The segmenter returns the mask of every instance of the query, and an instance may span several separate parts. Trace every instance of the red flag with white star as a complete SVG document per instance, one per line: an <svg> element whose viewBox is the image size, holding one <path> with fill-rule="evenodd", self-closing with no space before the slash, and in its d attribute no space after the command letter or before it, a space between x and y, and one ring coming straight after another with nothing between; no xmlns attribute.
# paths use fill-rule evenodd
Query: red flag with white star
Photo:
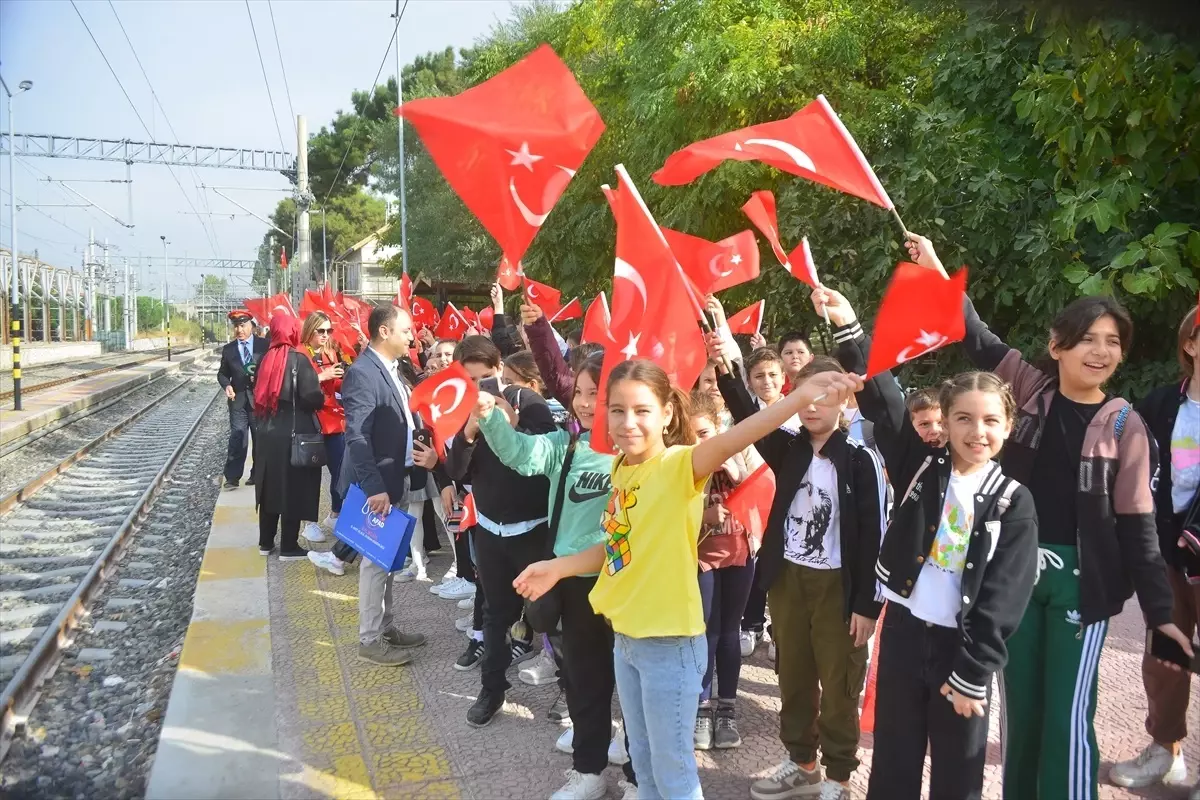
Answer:
<svg viewBox="0 0 1200 800"><path fill-rule="evenodd" d="M968 270L964 267L951 278L943 278L938 272L912 263L902 262L895 269L877 315L867 368L867 378L880 374L908 361L962 339L965 334L963 303Z"/></svg>
<svg viewBox="0 0 1200 800"><path fill-rule="evenodd" d="M568 321L581 318L583 314L582 307L579 298L574 298L568 303L556 312L550 319L551 323Z"/></svg>
<svg viewBox="0 0 1200 800"><path fill-rule="evenodd" d="M716 242L669 229L663 228L663 234L685 273L691 280L701 295L711 294L753 280L759 276L759 252L753 231L746 230Z"/></svg>
<svg viewBox="0 0 1200 800"><path fill-rule="evenodd" d="M581 343L595 343L606 347L612 344L610 329L610 322L611 318L605 293L601 292L588 307L585 315L581 337Z"/></svg>
<svg viewBox="0 0 1200 800"><path fill-rule="evenodd" d="M434 333L437 338L460 340L467 334L468 322L452 303L447 303L441 318Z"/></svg>
<svg viewBox="0 0 1200 800"><path fill-rule="evenodd" d="M468 493L463 501L462 515L460 521L460 530L464 530L478 525L478 520L475 501L472 493Z"/></svg>
<svg viewBox="0 0 1200 800"><path fill-rule="evenodd" d="M547 318L551 318L558 312L560 307L561 291L550 286L526 277L523 280L525 304L540 307Z"/></svg>
<svg viewBox="0 0 1200 800"><path fill-rule="evenodd" d="M494 238L511 263L519 262L556 202L604 130L604 122L567 67L548 45L542 45L522 60L488 80L453 97L432 97L405 102L396 112L413 124L433 159L453 189Z"/></svg>
<svg viewBox="0 0 1200 800"><path fill-rule="evenodd" d="M413 389L410 401L412 410L420 414L432 430L435 447L439 453L444 453L444 445L463 428L476 404L479 391L466 369L461 363L455 362L448 367L424 379Z"/></svg>
<svg viewBox="0 0 1200 800"><path fill-rule="evenodd" d="M424 298L414 296L411 301L412 308L411 315L415 324L426 327L433 328L437 323L437 318L435 309L431 301Z"/></svg>
<svg viewBox="0 0 1200 800"><path fill-rule="evenodd" d="M621 361L640 358L652 360L665 370L673 385L687 392L694 385L707 361L704 339L697 325L693 302L684 277L665 239L623 166L617 165L617 188L607 192L616 222L617 236L610 328L613 344L606 347L597 402L597 411L591 441L593 448L601 452L612 452L605 409L606 383L611 372Z"/></svg>
<svg viewBox="0 0 1200 800"><path fill-rule="evenodd" d="M729 317L727 323L731 333L751 335L760 333L765 309L765 300L761 299Z"/></svg>
<svg viewBox="0 0 1200 800"><path fill-rule="evenodd" d="M694 143L672 154L652 178L661 185L680 185L688 183L728 159L740 161L760 161L781 170L819 183L866 200L886 209L895 208L861 150L822 94L789 118L751 126Z"/></svg>
<svg viewBox="0 0 1200 800"><path fill-rule="evenodd" d="M506 291L516 291L521 285L521 280L524 276L523 268L520 262L517 262L515 267L510 259L503 255L497 271L496 281Z"/></svg>

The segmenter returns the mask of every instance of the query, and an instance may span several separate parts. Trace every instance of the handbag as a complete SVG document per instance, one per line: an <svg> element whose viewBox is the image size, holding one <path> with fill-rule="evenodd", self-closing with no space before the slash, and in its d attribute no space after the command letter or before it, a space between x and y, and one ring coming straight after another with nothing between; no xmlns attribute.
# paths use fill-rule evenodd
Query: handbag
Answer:
<svg viewBox="0 0 1200 800"><path fill-rule="evenodd" d="M535 632L545 634L552 633L557 629L562 613L562 602L558 585L537 599L527 603L524 614L525 619ZM573 438L566 453L560 474L552 514L550 520L545 559L553 559L555 542L565 497L567 477L572 463L577 440Z"/></svg>
<svg viewBox="0 0 1200 800"><path fill-rule="evenodd" d="M296 468L319 468L325 466L329 461L323 434L319 432L311 434L305 433L297 434L296 429L296 395L297 369L293 363L291 374L293 382L291 394L292 410L290 465Z"/></svg>

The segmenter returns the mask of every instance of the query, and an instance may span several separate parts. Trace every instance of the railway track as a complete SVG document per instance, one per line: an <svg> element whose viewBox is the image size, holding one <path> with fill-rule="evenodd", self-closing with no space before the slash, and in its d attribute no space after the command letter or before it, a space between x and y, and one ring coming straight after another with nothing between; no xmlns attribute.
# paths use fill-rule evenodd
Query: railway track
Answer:
<svg viewBox="0 0 1200 800"><path fill-rule="evenodd" d="M148 513L207 412L221 396L209 370L186 377L117 423L38 473L5 495L0 523L0 681L6 681L0 700L0 759L6 751L14 733L36 703L40 685L52 673L96 593L127 548L131 535ZM19 451L5 460L21 457Z"/></svg>
<svg viewBox="0 0 1200 800"><path fill-rule="evenodd" d="M150 355L90 370L32 384L25 384L22 380L22 395L53 388L72 382L115 371L126 369L159 359L165 354L166 350L149 351ZM194 351L196 346L184 349L172 349L172 355L181 355ZM0 392L0 401L12 398L14 393L11 388L5 391ZM26 375L38 369L36 366L22 370ZM52 364L45 367L64 368L64 364Z"/></svg>

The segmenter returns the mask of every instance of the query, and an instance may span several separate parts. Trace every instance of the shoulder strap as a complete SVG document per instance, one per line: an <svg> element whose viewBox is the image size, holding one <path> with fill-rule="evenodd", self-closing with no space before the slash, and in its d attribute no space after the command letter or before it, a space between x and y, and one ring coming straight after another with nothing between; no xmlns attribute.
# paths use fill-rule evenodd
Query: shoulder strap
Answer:
<svg viewBox="0 0 1200 800"><path fill-rule="evenodd" d="M551 547L556 537L565 497L567 477L571 467L576 446L578 440L572 437L564 459L558 482L554 505L549 523L551 536Z"/></svg>
<svg viewBox="0 0 1200 800"><path fill-rule="evenodd" d="M1007 511L1011 504L1012 498L1016 490L1020 484L1012 478L1006 478L1006 482L1004 487L997 498L997 511L1002 515Z"/></svg>
<svg viewBox="0 0 1200 800"><path fill-rule="evenodd" d="M914 487L923 473L929 466L932 461L933 456L928 454L922 464L915 473L903 495L900 496L897 501L897 506L902 505L912 491Z"/></svg>
<svg viewBox="0 0 1200 800"><path fill-rule="evenodd" d="M1114 432L1116 441L1119 443L1122 437L1124 427L1129 416L1131 406L1127 405L1120 410L1114 423Z"/></svg>

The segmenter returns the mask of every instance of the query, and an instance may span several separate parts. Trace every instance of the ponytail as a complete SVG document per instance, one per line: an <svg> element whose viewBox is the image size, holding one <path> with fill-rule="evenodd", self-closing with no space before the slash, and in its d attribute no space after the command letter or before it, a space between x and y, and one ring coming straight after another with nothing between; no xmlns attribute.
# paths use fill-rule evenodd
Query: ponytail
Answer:
<svg viewBox="0 0 1200 800"><path fill-rule="evenodd" d="M668 447L679 445L694 445L698 441L691 423L691 403L689 397L681 389L671 386L667 405L671 408L672 418L663 434L664 444Z"/></svg>

